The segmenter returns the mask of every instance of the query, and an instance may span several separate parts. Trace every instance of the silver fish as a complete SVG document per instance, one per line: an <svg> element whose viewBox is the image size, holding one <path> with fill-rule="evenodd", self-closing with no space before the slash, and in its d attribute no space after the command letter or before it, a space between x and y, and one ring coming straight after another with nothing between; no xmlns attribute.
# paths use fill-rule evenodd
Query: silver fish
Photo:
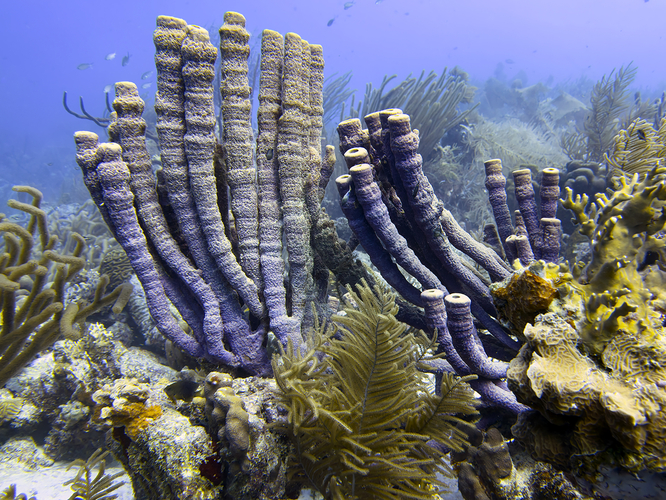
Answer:
<svg viewBox="0 0 666 500"><path fill-rule="evenodd" d="M116 55L116 53L110 53L105 56L105 60L109 61L115 59Z"/></svg>
<svg viewBox="0 0 666 500"><path fill-rule="evenodd" d="M92 68L93 64L94 63L82 63L81 65L80 63L77 67L78 70L86 70Z"/></svg>

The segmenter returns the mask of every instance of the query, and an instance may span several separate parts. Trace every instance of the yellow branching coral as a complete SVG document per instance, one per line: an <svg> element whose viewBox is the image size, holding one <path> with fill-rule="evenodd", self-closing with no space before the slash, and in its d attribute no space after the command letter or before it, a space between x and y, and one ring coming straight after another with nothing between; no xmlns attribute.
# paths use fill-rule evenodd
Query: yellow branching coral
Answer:
<svg viewBox="0 0 666 500"><path fill-rule="evenodd" d="M432 439L443 442L452 449L461 450L467 436L456 424L466 424L459 416L475 414L472 392L466 382L471 377L444 376L440 396L430 393L417 369L431 343L422 333L413 330L396 320L395 296L375 287L375 293L365 285L355 293L349 288L351 300L357 307L347 307L343 315L334 316L328 328L316 326L314 349L304 354L291 351L273 359L273 367L283 403L287 407L297 456L307 477L328 499L364 499L433 498L432 485L443 486L435 473L451 473L440 452L426 443Z"/></svg>
<svg viewBox="0 0 666 500"><path fill-rule="evenodd" d="M647 339L654 339L658 332L662 336L661 313L652 306L651 302L655 295L644 283L644 273L640 272L648 253L665 256L666 241L657 233L663 229L666 222L666 168L654 167L641 182L636 173L630 181L620 177L620 187L609 197L601 193L586 212L587 196L573 198L571 190L567 189L566 197L562 202L563 206L572 211L583 235L589 238L592 251L591 261L584 268L579 265L573 271L579 282L572 286L569 302L580 302L581 309L586 314L576 323L576 327L588 350L594 354L601 354L610 340L621 332L636 333Z"/></svg>
<svg viewBox="0 0 666 500"><path fill-rule="evenodd" d="M586 264L577 263L569 274L553 264L533 263L528 270L550 282L558 291L546 313L537 317L524 331L526 342L508 370L507 379L518 400L538 410L539 414L523 415L513 429L514 433L542 458L554 460L562 466L580 467L579 472L595 475L596 463L620 464L633 473L647 469L666 472L666 434L664 430L666 405L666 330L663 325L665 281L662 267L666 260L664 226L666 222L666 167L657 164L641 178L637 172L630 180L620 177L617 191L606 195L601 193L587 210L587 196L574 198L569 188L561 204L572 211L581 233L590 240L591 260ZM546 443L557 443L557 449L550 449Z"/></svg>
<svg viewBox="0 0 666 500"><path fill-rule="evenodd" d="M15 186L14 191L26 193L34 198L32 204L11 200L7 203L11 207L23 211L31 216L26 228L2 218L0 222L0 231L4 236L4 248L0 256L0 308L2 315L2 324L0 330L0 388L39 352L52 344L61 333L71 337L73 325L84 320L87 316L107 305L117 302L114 310L119 312L128 300L132 285L123 285L105 296L108 277L103 277L100 281L93 302L89 304L71 303L64 308L64 296L66 284L85 266L85 260L81 255L85 247L85 240L74 232L72 236L78 243L70 255L61 254L53 250L57 242L57 237L49 234L45 213L40 207L42 195L37 189L25 186ZM41 246L41 256L34 256L34 235L36 228L39 234Z"/></svg>

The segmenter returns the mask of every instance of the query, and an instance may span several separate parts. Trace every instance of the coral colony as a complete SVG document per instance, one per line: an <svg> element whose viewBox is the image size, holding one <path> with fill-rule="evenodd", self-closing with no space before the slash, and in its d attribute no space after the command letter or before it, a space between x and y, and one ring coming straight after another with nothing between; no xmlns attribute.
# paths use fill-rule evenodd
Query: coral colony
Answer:
<svg viewBox="0 0 666 500"><path fill-rule="evenodd" d="M475 235L461 217L462 205L448 206L455 196L425 174L424 160L446 163L448 152L438 144L442 134L469 115L455 112L466 93L462 72L432 84L451 104L439 117L431 113L422 131L402 109L371 109L364 117L341 120L337 130L344 173L334 180L345 222L333 222L322 206L337 157L333 145L322 149L324 107L323 50L294 34L262 33L255 143L251 118L250 38L242 15L228 11L220 31L219 89L214 81L217 52L206 30L172 17L159 16L154 34L157 89L155 105L159 160L148 152L144 103L134 82L116 82L107 143L91 132L75 133L76 157L91 197L121 249L105 243L103 255L84 253L84 239L72 232L69 250L58 253L36 190L18 188L34 197L33 204L11 202L30 217L27 228L4 220L5 252L0 261L3 310L0 340L0 384L8 383L0 401L0 422L16 421L26 408L58 409L46 446L62 455L75 427L93 442L104 443L125 468L135 490L150 498L297 498L303 488L315 488L327 499L437 498L454 476L464 498L630 498L635 490L657 498L666 483L666 345L664 337L665 290L666 120L636 120L619 133L609 122L590 128L587 142L569 136L561 145L569 151L588 151L566 168L513 168L508 182L501 159L485 159L485 189L494 222ZM84 325L87 316L118 314L125 304L146 345L162 353L178 371L118 347L114 338L122 333L104 324ZM98 468L98 491L107 495L118 488L117 474L104 476L104 454L97 450L68 484L81 495L95 486L82 479ZM605 79L593 91L599 107L608 93L624 92L633 68L619 71L622 86ZM75 278L87 260L101 261L101 277ZM22 374L21 369L41 350L53 345L48 376L41 357ZM394 93L426 92L419 82L409 80ZM573 258L574 233L588 253L583 259ZM608 170L592 161L607 150ZM347 241L337 235L342 223L352 231ZM61 401L52 395L66 386L70 394ZM35 229L41 240L41 254L32 245ZM532 94L525 88L516 95L527 101ZM371 102L382 103L381 88ZM110 279L115 290L105 295Z"/></svg>

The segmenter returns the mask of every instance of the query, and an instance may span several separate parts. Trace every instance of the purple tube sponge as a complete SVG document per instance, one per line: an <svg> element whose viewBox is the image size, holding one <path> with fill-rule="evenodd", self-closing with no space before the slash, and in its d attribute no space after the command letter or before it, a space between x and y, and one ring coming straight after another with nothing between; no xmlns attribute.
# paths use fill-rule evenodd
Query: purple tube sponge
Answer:
<svg viewBox="0 0 666 500"><path fill-rule="evenodd" d="M473 372L484 378L495 379L504 378L508 367L506 363L491 360L485 352L473 322L471 311L471 300L463 294L455 293L447 295L444 299L447 313L447 325L457 352Z"/></svg>
<svg viewBox="0 0 666 500"><path fill-rule="evenodd" d="M418 136L412 132L408 114L392 114L387 120L390 132L390 146L394 156L395 170L400 178L415 221L424 236L428 246L445 270L454 277L474 295L475 299L490 311L493 307L488 288L454 253L449 244L449 238L439 222L443 207L434 194L433 189L422 170L422 161L418 151ZM488 259L488 267L498 267L498 273L504 276L508 275L507 269L501 267L495 259ZM450 224L450 229L455 233L457 224ZM470 246L470 250L476 247Z"/></svg>
<svg viewBox="0 0 666 500"><path fill-rule="evenodd" d="M162 210L155 187L157 183L152 168L150 157L145 145L145 134L146 123L141 116L145 103L140 99L136 85L130 82L121 82L116 84L116 98L112 104L118 115L115 124L123 151L123 157L131 173L130 185L135 198L136 210L147 237L163 262L169 267L171 271L192 293L201 307L203 317L194 321L181 306L179 310L195 332L201 327L207 348L207 353L216 352L220 347L215 345L222 327L218 301L211 289L194 266L182 253L177 243L172 236ZM222 348L213 359L217 361L223 361L228 364L235 364L235 356ZM166 289L169 298L177 296L179 292Z"/></svg>
<svg viewBox="0 0 666 500"><path fill-rule="evenodd" d="M531 171L528 169L520 169L513 172L515 189L515 195L519 205L520 210L530 243L534 249L537 249L536 243L539 237L539 219L533 186L531 176Z"/></svg>
<svg viewBox="0 0 666 500"><path fill-rule="evenodd" d="M282 344L286 347L289 337L295 345L300 344L300 323L287 313L287 293L284 282L285 266L282 255L283 254L278 165L277 155L278 121L281 111L281 82L282 62L284 58L282 35L272 30L264 30L262 37L261 73L259 90L258 129L256 152L258 194L259 200L259 246L262 275L264 287L263 291L270 322L270 328Z"/></svg>
<svg viewBox="0 0 666 500"><path fill-rule="evenodd" d="M559 179L559 170L552 168L545 168L542 172L540 195L541 202L540 215L541 218L556 218L559 196L560 196Z"/></svg>
<svg viewBox="0 0 666 500"><path fill-rule="evenodd" d="M514 235L509 238L515 245L516 252L517 256L520 261L521 265L526 266L535 259L531 244L527 236L522 234L520 235Z"/></svg>
<svg viewBox="0 0 666 500"><path fill-rule="evenodd" d="M386 249L400 266L417 279L424 288L442 288L440 281L430 270L421 263L405 240L398 232L390 218L386 206L382 203L380 190L373 178L373 168L368 163L351 167L350 172L353 180L356 197L362 206L366 219Z"/></svg>
<svg viewBox="0 0 666 500"><path fill-rule="evenodd" d="M540 231L542 235L541 246L541 259L547 262L551 262L556 263L559 259L561 228L561 221L556 218L542 218L540 224Z"/></svg>
<svg viewBox="0 0 666 500"><path fill-rule="evenodd" d="M202 273L203 277L213 290L219 300L227 292L223 277L207 249L207 242L198 217L195 201L191 191L184 137L186 130L184 103L184 84L181 72L182 63L181 46L187 35L187 25L184 20L166 16L159 16L154 34L154 41L156 49L157 88L155 107L162 165L162 172L172 208L177 219L180 230L197 267Z"/></svg>
<svg viewBox="0 0 666 500"><path fill-rule="evenodd" d="M300 323L306 311L306 303L313 299L312 291L314 286L312 276L313 264L313 256L310 244L310 215L305 204L305 194L309 155L307 127L309 123L309 89L311 55L310 46L295 33L288 33L284 39L284 61L282 73L282 113L278 121L278 136L277 151L283 219L284 237L288 253L292 314Z"/></svg>
<svg viewBox="0 0 666 500"><path fill-rule="evenodd" d="M374 112L364 117L364 120L368 128L367 131L369 136L371 148L370 153L376 159L373 163L376 167L381 164L381 159L384 155L382 139L382 132L381 121L379 112Z"/></svg>
<svg viewBox="0 0 666 500"><path fill-rule="evenodd" d="M444 293L440 290L425 290L422 294L427 325L430 329L438 328L438 341L442 343L438 347L438 352L445 352L449 362L458 375L462 376L474 373L468 364L461 358L453 344L452 335L448 328L447 308L444 303ZM485 401L516 414L530 409L517 402L515 395L504 386L505 384L497 380L478 379L469 382L472 388L480 394Z"/></svg>
<svg viewBox="0 0 666 500"><path fill-rule="evenodd" d="M244 287L253 287L251 300L253 304L250 308L256 316L265 314L256 296L257 288L261 286L258 226L258 198L255 180L256 174L252 156L253 138L250 118L251 110L251 91L248 78L249 33L245 28L245 19L240 13L228 12L224 16L224 25L219 29L221 62L220 67L221 77L220 84L223 145L225 144L225 158L231 205L238 237L239 260L248 280ZM217 50L209 43L205 44L211 48L209 62L212 70L211 81L214 74L214 66ZM210 102L205 105L210 108L213 128L215 124L214 108L211 94ZM202 51L198 48L193 54L197 59ZM212 85L205 86L212 92ZM236 290L239 285L232 283Z"/></svg>
<svg viewBox="0 0 666 500"><path fill-rule="evenodd" d="M129 186L130 172L122 160L122 150L120 145L106 143L99 146L100 163L97 168L97 172L103 192L104 203L107 208L109 216L116 230L116 238L126 252L134 270L143 287L152 316L161 332L176 345L192 356L203 357L205 351L197 341L182 330L171 313L156 267L148 249L148 245L140 226L133 205L134 197Z"/></svg>
<svg viewBox="0 0 666 500"><path fill-rule="evenodd" d="M437 289L429 289L423 291L421 295L428 328L432 330L437 329L438 353L443 352L446 354L446 359L451 366L459 376L471 375L473 372L457 352L455 347L447 325L447 311L444 302L445 293Z"/></svg>
<svg viewBox="0 0 666 500"><path fill-rule="evenodd" d="M243 194L237 198L245 200L246 210L243 214L235 213L240 248L247 251L241 254L241 262L246 263L243 267L236 261L231 245L225 234L225 230L217 201L217 191L213 160L216 142L215 133L215 114L212 83L215 73L216 48L210 43L208 32L202 28L191 26L181 48L184 95L183 107L185 115L186 131L183 138L185 148L190 186L201 228L205 234L207 251L214 260L228 282L243 299L252 313L259 318L264 317L265 309L258 296L257 284L243 270L248 268L253 279L258 272L259 258L251 249L258 243L256 224L256 191L254 187L253 168L250 143L248 164L253 176L241 175L252 183L252 188L239 188ZM245 159L243 144L240 139L235 139L232 151L240 150L234 154ZM227 125L225 117L225 126L231 128L236 125L236 121L230 119ZM230 164L229 180L238 176L236 170L232 175ZM254 219L254 230L251 223L246 224L248 219ZM231 160L227 152L227 162ZM236 159L235 164L241 160Z"/></svg>
<svg viewBox="0 0 666 500"><path fill-rule="evenodd" d="M410 283L406 279L400 271L366 219L364 213L363 208L357 201L352 185L352 179L350 175L342 175L335 180L340 196L340 205L351 229L384 279L404 298L417 306L421 306L421 291L417 289Z"/></svg>
<svg viewBox="0 0 666 500"><path fill-rule="evenodd" d="M344 155L349 149L356 148L363 148L369 151L370 141L368 131L363 129L360 120L356 118L352 118L344 121L338 125L337 130L340 141L339 146L340 152Z"/></svg>
<svg viewBox="0 0 666 500"><path fill-rule="evenodd" d="M92 132L80 131L74 134L77 153L76 158L77 163L82 170L84 183L108 226L113 233L114 229L103 201L102 189L99 180L96 169L99 163L98 150L99 140L98 135Z"/></svg>
<svg viewBox="0 0 666 500"><path fill-rule="evenodd" d="M488 192L489 199L493 212L500 238L508 260L511 262L516 258L514 251L507 245L507 240L513 233L513 228L511 220L511 215L507 204L506 185L506 179L503 174L501 160L497 159L493 159L484 162L486 175L485 185Z"/></svg>

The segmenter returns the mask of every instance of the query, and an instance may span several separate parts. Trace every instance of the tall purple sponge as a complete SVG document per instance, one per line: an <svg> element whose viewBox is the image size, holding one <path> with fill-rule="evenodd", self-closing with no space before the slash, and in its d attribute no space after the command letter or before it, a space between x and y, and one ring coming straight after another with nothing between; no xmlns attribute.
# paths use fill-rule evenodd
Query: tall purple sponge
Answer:
<svg viewBox="0 0 666 500"><path fill-rule="evenodd" d="M458 375L462 376L474 373L468 364L461 358L453 344L453 337L448 328L447 308L444 303L445 294L440 290L425 290L422 294L427 325L431 329L438 329L438 352L446 352L446 358ZM515 395L498 380L478 379L469 382L472 388L480 394L485 401L516 414L529 410L529 408L517 402Z"/></svg>
<svg viewBox="0 0 666 500"><path fill-rule="evenodd" d="M490 360L485 352L473 322L471 311L471 300L463 294L456 293L447 295L444 299L447 313L447 325L457 352L467 365L479 376L491 379L505 378L508 365L502 362Z"/></svg>
<svg viewBox="0 0 666 500"><path fill-rule="evenodd" d="M398 264L418 280L424 288L442 288L441 282L427 267L422 264L408 245L406 241L398 232L391 220L386 206L382 203L380 190L373 178L373 168L368 163L352 167L350 171L354 184L356 197L362 206L366 219L387 250Z"/></svg>
<svg viewBox="0 0 666 500"><path fill-rule="evenodd" d="M552 168L545 168L542 172L540 195L541 202L540 217L543 218L556 218L558 203L560 195L559 180L559 170Z"/></svg>
<svg viewBox="0 0 666 500"><path fill-rule="evenodd" d="M484 162L486 177L485 184L499 234L508 261L512 263L516 256L514 250L507 245L507 240L513 233L513 227L511 219L511 215L507 204L506 185L506 179L503 174L501 160L497 159L492 159Z"/></svg>
<svg viewBox="0 0 666 500"><path fill-rule="evenodd" d="M535 250L539 234L539 219L534 190L532 184L531 171L528 169L520 169L513 171L515 190L515 195L519 205L520 210L530 243Z"/></svg>
<svg viewBox="0 0 666 500"><path fill-rule="evenodd" d="M182 330L171 313L155 264L149 252L146 240L139 224L133 204L134 198L129 186L130 172L122 160L122 150L120 145L105 143L98 146L101 162L96 169L102 189L104 202L111 220L116 230L115 236L127 254L134 270L143 287L152 316L161 332L181 349L195 357L203 357L205 351L197 341Z"/></svg>

